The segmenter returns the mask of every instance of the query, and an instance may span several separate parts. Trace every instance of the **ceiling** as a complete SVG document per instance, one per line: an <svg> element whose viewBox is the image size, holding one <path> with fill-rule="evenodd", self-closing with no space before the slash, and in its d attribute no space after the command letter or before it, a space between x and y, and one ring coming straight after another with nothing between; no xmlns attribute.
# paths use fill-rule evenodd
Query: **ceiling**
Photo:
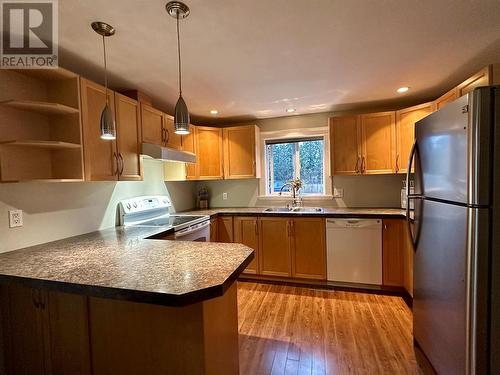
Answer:
<svg viewBox="0 0 500 375"><path fill-rule="evenodd" d="M393 105L409 104L436 97L488 63L500 62L500 0L308 0L185 0L191 9L191 15L181 22L181 35L183 67L183 95L193 118L197 122L212 123L284 116L286 108L294 107L297 114L340 110L362 103ZM138 88L152 97L155 105L171 113L178 96L175 20L167 15L165 8L166 0L59 0L60 64L89 78L102 82L102 43L90 27L91 21L102 20L116 27L116 35L107 40L108 63L111 87L118 89ZM394 91L401 86L410 86L411 90L402 96ZM210 109L217 109L220 115L210 116Z"/></svg>

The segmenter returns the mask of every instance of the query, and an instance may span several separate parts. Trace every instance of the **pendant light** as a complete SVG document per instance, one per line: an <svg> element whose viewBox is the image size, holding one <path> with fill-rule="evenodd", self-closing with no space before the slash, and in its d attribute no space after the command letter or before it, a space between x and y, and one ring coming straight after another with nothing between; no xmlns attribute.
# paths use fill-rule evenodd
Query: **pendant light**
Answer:
<svg viewBox="0 0 500 375"><path fill-rule="evenodd" d="M179 35L179 20L187 17L190 12L189 7L184 3L177 1L171 1L166 4L166 9L169 15L176 19L177 31L178 64L179 84L179 98L175 107L174 120L175 134L185 135L190 133L189 126L190 121L188 108L182 96L182 86L181 63L180 38Z"/></svg>
<svg viewBox="0 0 500 375"><path fill-rule="evenodd" d="M100 125L101 139L106 140L112 140L116 139L116 125L114 116L112 111L109 106L108 88L107 71L107 64L106 51L105 38L111 36L115 34L115 29L110 25L106 23L102 22L93 22L91 25L93 30L97 33L102 36L103 49L104 65L105 96L106 102L101 114Z"/></svg>

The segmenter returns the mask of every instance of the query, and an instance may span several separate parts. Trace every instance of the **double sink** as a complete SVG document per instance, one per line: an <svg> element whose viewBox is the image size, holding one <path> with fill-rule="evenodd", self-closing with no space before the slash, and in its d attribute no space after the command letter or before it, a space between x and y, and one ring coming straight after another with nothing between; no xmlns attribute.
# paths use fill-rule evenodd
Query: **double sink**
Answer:
<svg viewBox="0 0 500 375"><path fill-rule="evenodd" d="M324 211L323 208L311 207L289 207L291 208L283 207L273 207L271 208L267 208L263 211L266 212L287 213L321 213Z"/></svg>

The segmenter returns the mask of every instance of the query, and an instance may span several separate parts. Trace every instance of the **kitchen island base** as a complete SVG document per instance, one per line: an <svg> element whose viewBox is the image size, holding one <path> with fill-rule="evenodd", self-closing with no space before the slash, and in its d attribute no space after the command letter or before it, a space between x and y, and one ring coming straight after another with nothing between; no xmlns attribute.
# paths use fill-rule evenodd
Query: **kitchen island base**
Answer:
<svg viewBox="0 0 500 375"><path fill-rule="evenodd" d="M237 303L236 283L233 283L222 296L181 307L173 307L72 294L27 287L15 283L1 286L2 352L0 363L0 373L11 374L184 374L239 374Z"/></svg>

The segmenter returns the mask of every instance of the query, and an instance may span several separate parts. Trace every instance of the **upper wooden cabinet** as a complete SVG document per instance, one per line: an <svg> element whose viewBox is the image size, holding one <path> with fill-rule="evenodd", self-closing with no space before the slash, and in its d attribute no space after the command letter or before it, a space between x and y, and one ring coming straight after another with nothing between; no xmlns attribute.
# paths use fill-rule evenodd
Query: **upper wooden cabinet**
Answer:
<svg viewBox="0 0 500 375"><path fill-rule="evenodd" d="M407 173L407 168L409 156L414 141L415 127L415 123L433 112L433 102L427 103L396 111L396 158L395 173Z"/></svg>
<svg viewBox="0 0 500 375"><path fill-rule="evenodd" d="M298 278L326 280L326 259L325 218L295 218L290 219L291 229L291 237L292 277Z"/></svg>
<svg viewBox="0 0 500 375"><path fill-rule="evenodd" d="M330 128L331 160L331 170L333 175L351 175L360 173L361 161L360 128L360 119L359 115L351 115L353 116L331 117L329 121Z"/></svg>
<svg viewBox="0 0 500 375"><path fill-rule="evenodd" d="M165 137L164 128L164 114L160 111L147 104L141 103L140 107L141 107L142 136L142 142L147 143L162 145L164 144Z"/></svg>
<svg viewBox="0 0 500 375"><path fill-rule="evenodd" d="M106 103L104 87L87 79L81 78L82 121L85 161L85 179L89 181L110 180L117 180L119 171L117 150L115 141L105 140L101 139L100 120L102 111ZM115 109L114 101L115 96L113 91L108 90L108 95L109 107L114 113Z"/></svg>
<svg viewBox="0 0 500 375"><path fill-rule="evenodd" d="M202 180L206 180L223 179L223 156L222 133L222 129L210 127L204 127L198 126L195 133L197 161L197 170L198 178Z"/></svg>
<svg viewBox="0 0 500 375"><path fill-rule="evenodd" d="M224 179L260 178L260 167L259 136L260 132L258 127L254 125L242 126L223 128L224 157Z"/></svg>
<svg viewBox="0 0 500 375"><path fill-rule="evenodd" d="M115 92L115 107L117 130L117 145L119 173L119 179L133 181L142 180L143 174L141 152L141 121L140 106L137 101L121 94Z"/></svg>
<svg viewBox="0 0 500 375"><path fill-rule="evenodd" d="M381 112L379 113L364 114L360 116L361 130L361 147L362 151L361 164L361 172L365 174L382 174L393 173L395 166L395 112Z"/></svg>
<svg viewBox="0 0 500 375"><path fill-rule="evenodd" d="M487 66L452 89L434 101L434 110L439 110L447 104L468 93L477 87L500 84L500 64L492 64Z"/></svg>
<svg viewBox="0 0 500 375"><path fill-rule="evenodd" d="M171 148L179 150L183 149L182 148L182 136L175 133L174 119L172 116L164 114L164 141L165 139L164 145Z"/></svg>
<svg viewBox="0 0 500 375"><path fill-rule="evenodd" d="M182 150L190 152L195 154L197 153L196 148L196 127L192 125L189 125L190 133L181 137L182 141ZM198 178L198 163L195 164L191 163L186 163L186 180L193 180Z"/></svg>
<svg viewBox="0 0 500 375"><path fill-rule="evenodd" d="M253 249L254 251L254 258L251 262L246 268L243 272L249 274L257 274L259 271L258 267L259 261L259 222L258 217L251 217L235 216L233 221L234 241L236 243L241 243Z"/></svg>
<svg viewBox="0 0 500 375"><path fill-rule="evenodd" d="M436 111L442 108L447 104L453 101L458 98L457 90L455 88L451 90L450 90L434 101L434 108L432 108Z"/></svg>
<svg viewBox="0 0 500 375"><path fill-rule="evenodd" d="M106 102L104 87L88 80L81 78L82 122L85 158L85 172L86 180L92 181L105 180L142 180L142 167L140 154L141 128L141 121L138 102L121 94L108 90L108 97L110 109L114 112L116 123L117 140L103 140L100 136L100 119L102 110Z"/></svg>

